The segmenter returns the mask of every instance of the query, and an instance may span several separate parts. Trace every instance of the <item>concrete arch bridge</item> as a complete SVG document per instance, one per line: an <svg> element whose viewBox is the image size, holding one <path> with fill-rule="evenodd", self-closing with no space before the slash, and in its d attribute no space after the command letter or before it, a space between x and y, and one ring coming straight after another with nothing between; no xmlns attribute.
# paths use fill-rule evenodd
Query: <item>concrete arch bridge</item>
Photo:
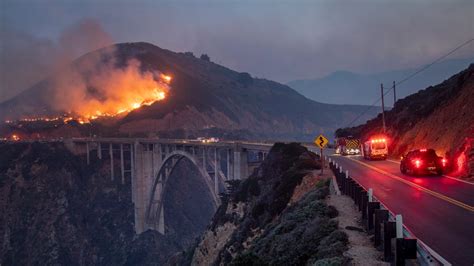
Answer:
<svg viewBox="0 0 474 266"><path fill-rule="evenodd" d="M68 144L73 151L79 154L85 154L88 165L92 160L110 160L110 177L112 181L124 184L130 182L132 191L132 200L134 204L135 228L136 233L140 233L149 229L156 230L165 235L164 198L169 178L182 160L187 160L197 167L204 182L211 193L213 199L212 203L216 209L220 205L219 193L225 191L225 181L237 179L243 179L248 177L249 173L262 162L273 144L228 141L209 143L190 140L117 138L82 138L73 140Z"/></svg>

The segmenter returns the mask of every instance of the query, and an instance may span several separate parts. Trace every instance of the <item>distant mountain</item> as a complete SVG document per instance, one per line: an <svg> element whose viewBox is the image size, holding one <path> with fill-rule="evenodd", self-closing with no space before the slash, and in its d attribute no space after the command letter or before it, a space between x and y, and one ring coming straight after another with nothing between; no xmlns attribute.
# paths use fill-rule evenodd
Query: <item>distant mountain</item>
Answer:
<svg viewBox="0 0 474 266"><path fill-rule="evenodd" d="M420 68L413 68L370 74L359 74L347 71L338 71L319 79L294 80L289 82L288 85L307 97L316 101L321 102L335 104L344 104L348 103L355 104L372 104L380 95L380 84L383 83L386 88L392 87L393 81L399 81L418 70ZM446 60L434 65L397 87L397 98L400 99L416 92L422 88L437 84L464 69L474 62L474 57L465 59L454 59ZM387 100L387 106L393 106L393 94L389 94Z"/></svg>
<svg viewBox="0 0 474 266"><path fill-rule="evenodd" d="M79 76L86 80L91 80L97 65L85 64L89 58L101 58L97 64L111 59L102 57L103 50L114 50L113 57L116 67L120 68L131 59L138 60L142 71L157 71L171 74L173 78L169 95L165 100L134 110L116 122L114 134L135 135L154 133L162 137L188 137L208 134L233 138L291 139L310 140L322 131L331 137L336 128L344 126L367 107L358 105L338 105L315 102L306 98L287 86L269 80L253 78L247 73L240 73L206 60L200 59L189 53L177 53L163 49L148 43L124 43L86 54L72 63L81 66ZM12 119L25 116L60 114L58 110L51 105L51 86L54 75L14 98L0 105L0 119ZM375 116L377 111L373 110L360 119L364 121ZM96 97L97 88L88 88L87 92L92 92L90 97ZM64 90L69 90L68 82L64 82ZM95 100L104 101L103 97ZM61 76L61 72L55 75Z"/></svg>

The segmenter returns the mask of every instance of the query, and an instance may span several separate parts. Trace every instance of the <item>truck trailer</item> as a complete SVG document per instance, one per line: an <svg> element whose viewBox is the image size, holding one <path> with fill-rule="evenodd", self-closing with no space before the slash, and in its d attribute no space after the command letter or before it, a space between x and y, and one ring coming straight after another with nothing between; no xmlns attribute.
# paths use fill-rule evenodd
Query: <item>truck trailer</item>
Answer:
<svg viewBox="0 0 474 266"><path fill-rule="evenodd" d="M356 155L360 154L360 140L352 137L340 137L342 138L337 138L336 143L336 153L342 155Z"/></svg>

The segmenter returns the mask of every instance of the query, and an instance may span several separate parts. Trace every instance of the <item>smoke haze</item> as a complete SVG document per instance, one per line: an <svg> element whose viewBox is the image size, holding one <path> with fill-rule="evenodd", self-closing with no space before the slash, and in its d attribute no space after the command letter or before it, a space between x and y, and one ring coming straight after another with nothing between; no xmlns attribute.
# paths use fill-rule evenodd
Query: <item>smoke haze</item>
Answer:
<svg viewBox="0 0 474 266"><path fill-rule="evenodd" d="M28 33L19 31L4 25L0 33L1 46L0 49L1 58L0 69L1 76L0 91L0 102L10 98L33 85L53 72L59 70L70 63L75 58L87 52L112 44L112 39L109 34L104 31L98 21L91 19L83 19L77 23L68 27L62 31L58 41L54 41L47 38L38 37Z"/></svg>
<svg viewBox="0 0 474 266"><path fill-rule="evenodd" d="M434 60L461 43L474 37L474 0L419 0L415 1L367 0L312 0L258 0L246 1L186 0L167 1L131 0L112 1L108 0L60 1L28 0L3 0L4 5L0 9L2 33L2 68L1 101L28 87L53 67L55 62L70 55L77 56L109 43L112 35L114 42L130 42L145 41L173 51L190 51L197 55L205 53L215 62L238 71L249 72L254 76L266 78L285 83L291 80L323 77L336 71L343 70L364 74L419 67ZM472 58L474 54L474 41L448 58ZM88 18L82 27L76 21L83 21ZM82 32L78 36L70 32ZM8 33L10 37L3 37Z"/></svg>

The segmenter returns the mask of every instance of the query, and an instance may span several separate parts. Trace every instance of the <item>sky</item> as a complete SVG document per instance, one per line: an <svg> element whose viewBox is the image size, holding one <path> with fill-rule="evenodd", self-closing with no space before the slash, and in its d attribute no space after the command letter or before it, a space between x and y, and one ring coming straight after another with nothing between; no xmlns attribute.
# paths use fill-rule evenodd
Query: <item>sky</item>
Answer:
<svg viewBox="0 0 474 266"><path fill-rule="evenodd" d="M213 61L235 70L248 72L257 77L270 79L285 83L297 79L322 77L338 70L345 70L360 73L371 73L417 66L428 63L465 41L474 37L474 0L390 0L273 1L267 0L241 1L221 0L217 1L191 0L186 1L106 0L83 1L63 0L0 0L0 101L10 98L32 85L73 59L89 51L114 43L144 41L178 52L190 51L197 55L207 53ZM449 58L465 58L474 56L474 41L454 54Z"/></svg>

